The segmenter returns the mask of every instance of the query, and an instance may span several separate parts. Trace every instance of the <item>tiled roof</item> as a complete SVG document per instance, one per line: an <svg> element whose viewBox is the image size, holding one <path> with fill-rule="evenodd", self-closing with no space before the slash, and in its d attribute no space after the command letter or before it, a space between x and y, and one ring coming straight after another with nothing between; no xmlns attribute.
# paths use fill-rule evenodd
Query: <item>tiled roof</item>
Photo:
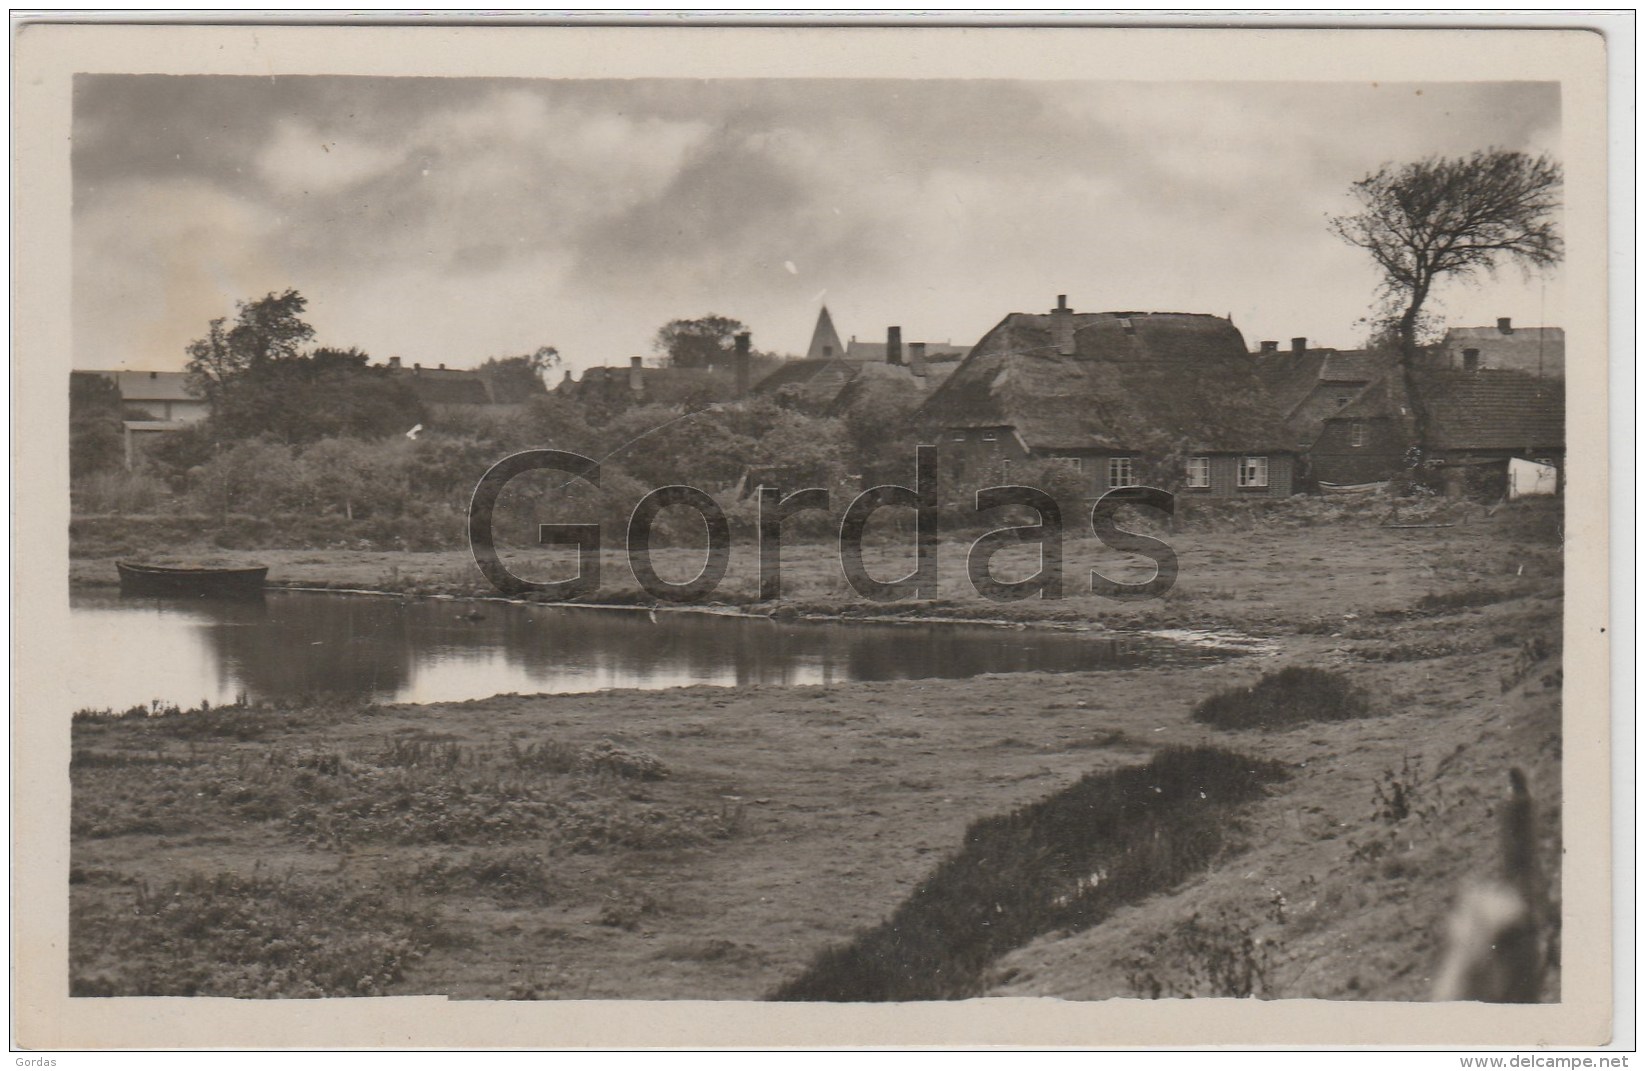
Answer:
<svg viewBox="0 0 1645 1071"><path fill-rule="evenodd" d="M1440 372L1427 374L1423 380L1435 448L1443 449L1514 449L1523 447L1564 445L1564 381L1507 370L1481 370L1473 372Z"/></svg>
<svg viewBox="0 0 1645 1071"><path fill-rule="evenodd" d="M1449 370L1424 372L1418 381L1429 415L1431 448L1442 450L1513 450L1534 447L1562 447L1565 441L1563 381L1517 371L1485 369L1471 372ZM1409 419L1403 380L1396 372L1367 386L1330 420Z"/></svg>

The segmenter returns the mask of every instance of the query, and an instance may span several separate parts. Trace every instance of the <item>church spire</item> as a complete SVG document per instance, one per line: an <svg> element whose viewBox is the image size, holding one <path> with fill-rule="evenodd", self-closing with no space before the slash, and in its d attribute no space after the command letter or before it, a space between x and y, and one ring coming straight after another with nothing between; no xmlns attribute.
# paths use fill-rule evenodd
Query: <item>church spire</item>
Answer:
<svg viewBox="0 0 1645 1071"><path fill-rule="evenodd" d="M821 308L807 355L808 359L829 358L838 358L844 356L845 350L834 327L827 306Z"/></svg>

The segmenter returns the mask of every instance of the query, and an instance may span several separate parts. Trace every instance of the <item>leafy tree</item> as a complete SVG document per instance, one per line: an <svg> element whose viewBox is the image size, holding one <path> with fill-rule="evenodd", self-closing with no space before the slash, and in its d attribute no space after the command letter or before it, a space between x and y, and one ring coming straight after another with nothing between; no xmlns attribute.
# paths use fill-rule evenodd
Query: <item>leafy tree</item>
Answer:
<svg viewBox="0 0 1645 1071"><path fill-rule="evenodd" d="M546 394L547 390L544 380L545 373L561 364L561 356L553 346L542 346L531 354L487 359L477 371L489 380L494 398L498 400L523 400L534 395Z"/></svg>
<svg viewBox="0 0 1645 1071"><path fill-rule="evenodd" d="M89 373L70 372L70 451L71 479L78 479L89 474L120 466L124 456L122 397L117 385L106 377Z"/></svg>
<svg viewBox="0 0 1645 1071"><path fill-rule="evenodd" d="M426 412L410 384L381 366L370 366L368 355L356 350L321 349L311 354L274 359L247 368L229 378L217 392L210 422L219 439L234 440L266 434L290 443L304 443L331 436L374 438L399 434L426 419Z"/></svg>
<svg viewBox="0 0 1645 1071"><path fill-rule="evenodd" d="M206 335L187 346L190 388L211 400L212 410L205 432L183 452L194 456L172 458L173 468L189 468L178 463L188 460L199 464L198 449L204 442L231 443L266 435L288 443L304 443L331 436L374 438L403 432L427 417L412 387L383 368L370 366L369 355L356 349L319 348L305 354L303 347L316 333L302 318L308 300L290 289L252 302L239 302L232 327L224 317L211 321Z"/></svg>
<svg viewBox="0 0 1645 1071"><path fill-rule="evenodd" d="M1417 375L1420 356L1418 341L1425 305L1441 280L1494 274L1503 263L1516 263L1528 272L1558 263L1564 245L1554 218L1561 204L1562 168L1549 157L1494 149L1456 158L1434 157L1402 165L1388 164L1354 184L1351 191L1362 208L1356 213L1330 219L1332 230L1348 244L1368 250L1381 272L1386 319L1398 344L1402 375L1414 418L1419 462L1426 456L1430 420Z"/></svg>
<svg viewBox="0 0 1645 1071"><path fill-rule="evenodd" d="M275 360L296 358L303 345L314 337L314 329L301 319L308 300L292 288L279 294L271 293L253 302L238 302L235 323L230 327L225 317L211 320L206 337L190 342L185 351L190 356L186 366L193 389L216 402L216 393L237 374Z"/></svg>
<svg viewBox="0 0 1645 1071"><path fill-rule="evenodd" d="M711 313L695 319L676 319L660 328L653 343L655 351L668 357L673 366L683 368L728 367L734 352L734 336L749 329L740 321Z"/></svg>

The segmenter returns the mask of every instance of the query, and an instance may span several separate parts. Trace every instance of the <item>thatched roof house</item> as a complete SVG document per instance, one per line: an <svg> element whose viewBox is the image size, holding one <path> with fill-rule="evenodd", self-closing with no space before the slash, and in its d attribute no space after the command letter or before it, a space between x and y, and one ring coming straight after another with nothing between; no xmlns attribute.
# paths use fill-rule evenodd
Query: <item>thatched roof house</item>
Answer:
<svg viewBox="0 0 1645 1071"><path fill-rule="evenodd" d="M1014 463L1058 458L1085 474L1092 495L1112 487L1148 483L1200 494L1290 495L1295 447L1277 404L1264 388L1240 333L1229 320L1207 314L1122 312L1075 313L1061 297L1057 308L1046 314L1011 313L984 336L919 411L922 424L941 433L942 448L956 470L975 477L1008 478Z"/></svg>
<svg viewBox="0 0 1645 1071"><path fill-rule="evenodd" d="M1308 348L1297 338L1291 350L1265 349L1254 356L1258 378L1281 409L1294 444L1299 449L1308 449L1319 436L1325 419L1349 404L1366 386L1387 372L1393 359L1365 350L1340 350L1329 348Z"/></svg>

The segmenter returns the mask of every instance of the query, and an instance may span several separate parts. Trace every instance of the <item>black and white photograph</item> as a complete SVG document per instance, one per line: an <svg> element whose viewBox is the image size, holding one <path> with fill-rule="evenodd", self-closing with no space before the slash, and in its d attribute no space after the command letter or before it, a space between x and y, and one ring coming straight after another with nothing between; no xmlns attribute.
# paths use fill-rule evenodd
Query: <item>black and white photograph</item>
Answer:
<svg viewBox="0 0 1645 1071"><path fill-rule="evenodd" d="M498 1001L991 1006L1012 998L1238 1035L1311 1000L1316 1042L1377 1043L1359 1015L1395 1004L1444 1039L1448 1007L1601 1045L1610 1018L1603 158L1593 152L1593 35L1539 31L1509 45L1454 31L1455 63L1415 30L1364 51L1352 32L686 30L627 53L622 30L487 53L473 32L449 34L469 65L383 63L348 28L324 32L332 66L213 28L232 46L224 58L168 64L144 57L165 27L128 27L124 62L69 62L40 168L61 201L52 268L31 284L62 323L18 338L18 434L46 461L16 499L50 500L49 555L30 550L35 593L53 607L34 636L14 601L14 655L50 646L42 689L13 696L56 762L34 782L59 793L31 819L59 863L30 878L61 939L39 986L76 1017L138 998L238 998L236 1015L299 998L371 1010L377 997L433 997L440 1016ZM440 56L397 31L382 56Z"/></svg>

